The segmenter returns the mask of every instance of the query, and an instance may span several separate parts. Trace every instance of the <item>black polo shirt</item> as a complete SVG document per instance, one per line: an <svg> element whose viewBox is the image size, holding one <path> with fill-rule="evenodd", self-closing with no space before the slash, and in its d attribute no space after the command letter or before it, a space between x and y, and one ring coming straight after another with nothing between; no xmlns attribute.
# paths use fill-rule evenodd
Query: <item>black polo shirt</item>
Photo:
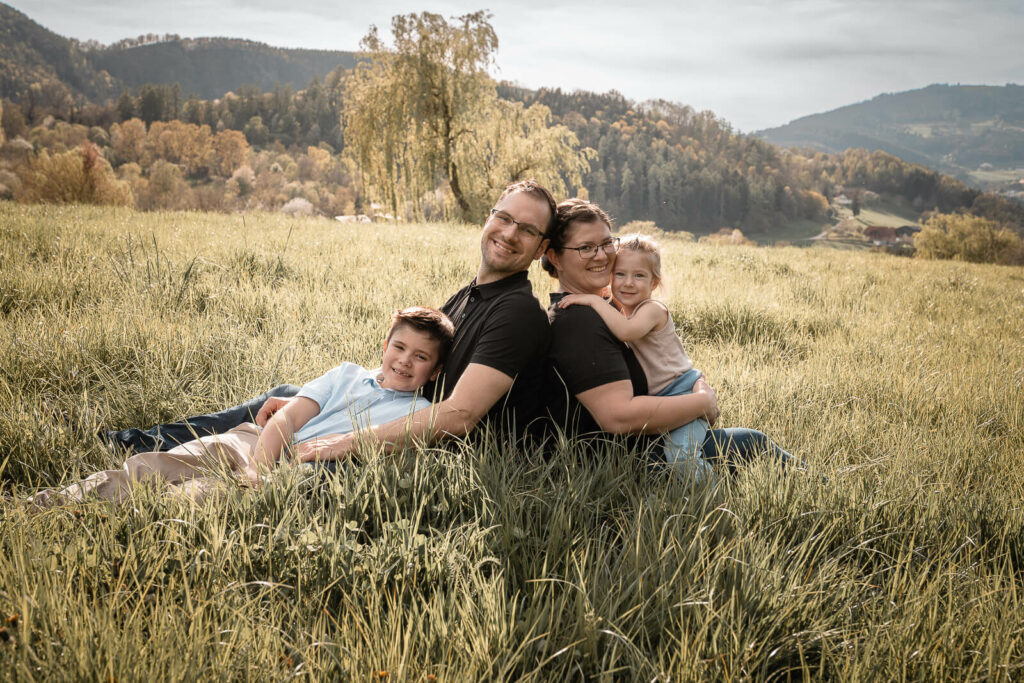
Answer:
<svg viewBox="0 0 1024 683"><path fill-rule="evenodd" d="M491 367L515 379L512 388L488 413L485 420L508 437L510 429L521 435L526 425L544 412L544 360L550 337L547 315L533 292L526 271L521 272L492 283L477 285L475 280L451 297L440 309L453 321L455 328L454 344L437 383L435 398L447 398L469 364L475 363Z"/></svg>
<svg viewBox="0 0 1024 683"><path fill-rule="evenodd" d="M561 309L555 305L564 297L565 293L552 293L548 315L552 335L549 356L549 414L554 425L579 435L603 434L596 421L576 397L580 393L610 383L625 380L631 381L634 395L644 395L648 393L647 379L632 350L624 343L615 337L597 313L589 307L576 305ZM647 446L647 439L635 439L636 446Z"/></svg>

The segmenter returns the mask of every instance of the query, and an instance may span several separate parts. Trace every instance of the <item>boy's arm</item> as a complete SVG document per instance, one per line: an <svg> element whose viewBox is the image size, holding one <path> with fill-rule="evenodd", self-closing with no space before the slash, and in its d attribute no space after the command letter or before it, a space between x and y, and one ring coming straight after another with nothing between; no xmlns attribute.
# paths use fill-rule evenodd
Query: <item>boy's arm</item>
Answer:
<svg viewBox="0 0 1024 683"><path fill-rule="evenodd" d="M560 307L571 305L586 305L592 308L601 318L615 337L624 342L630 342L641 338L662 325L667 321L668 311L656 304L641 306L632 318L627 318L601 298L594 295L573 295L565 296L559 303Z"/></svg>
<svg viewBox="0 0 1024 683"><path fill-rule="evenodd" d="M254 450L254 457L257 464L261 463L270 466L277 462L283 450L291 441L295 433L320 412L320 406L312 399L305 397L295 397L270 417L260 435Z"/></svg>
<svg viewBox="0 0 1024 683"><path fill-rule="evenodd" d="M340 435L330 435L300 444L298 450L301 460L305 462L316 460L337 459L343 457L354 448L357 439L367 438L384 445L387 450L404 447L416 439L431 442L443 436L460 436L469 433L475 426L512 386L513 378L498 370L482 364L470 363L456 384L450 396L445 400L412 414L409 418L402 418L358 432Z"/></svg>

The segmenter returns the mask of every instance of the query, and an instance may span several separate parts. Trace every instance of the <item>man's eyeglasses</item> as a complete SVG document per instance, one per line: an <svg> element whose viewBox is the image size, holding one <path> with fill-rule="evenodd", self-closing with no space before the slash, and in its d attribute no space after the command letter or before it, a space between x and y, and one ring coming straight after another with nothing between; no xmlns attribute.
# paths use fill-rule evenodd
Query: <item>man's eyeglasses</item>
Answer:
<svg viewBox="0 0 1024 683"><path fill-rule="evenodd" d="M612 238L598 245L589 244L577 247L563 247L564 250L575 250L583 260L588 260L595 258L599 250L603 251L609 255L617 253L619 242L619 238Z"/></svg>
<svg viewBox="0 0 1024 683"><path fill-rule="evenodd" d="M522 236L535 239L543 237L544 233L534 225L517 221L504 211L492 208L490 212L491 217L504 227L515 225L518 233Z"/></svg>

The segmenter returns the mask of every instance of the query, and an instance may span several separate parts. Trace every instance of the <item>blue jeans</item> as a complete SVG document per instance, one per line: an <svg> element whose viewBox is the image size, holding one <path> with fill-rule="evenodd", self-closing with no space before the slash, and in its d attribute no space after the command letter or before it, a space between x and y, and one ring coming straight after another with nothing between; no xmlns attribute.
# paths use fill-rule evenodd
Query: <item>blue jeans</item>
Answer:
<svg viewBox="0 0 1024 683"><path fill-rule="evenodd" d="M710 464L703 458L702 449L709 427L708 422L702 417L666 433L664 440L664 458L670 469L678 476L685 481L693 480L699 483L713 476ZM696 381L703 375L700 370L692 369L679 376L657 394L659 396L676 396L690 394Z"/></svg>
<svg viewBox="0 0 1024 683"><path fill-rule="evenodd" d="M205 435L223 433L244 422L253 422L257 413L267 399L271 397L291 397L298 393L300 387L292 385L280 385L267 392L245 402L222 411L188 418L178 422L154 426L147 429L132 428L119 431L108 431L103 434L107 442L113 446L138 452L166 451L176 446Z"/></svg>
<svg viewBox="0 0 1024 683"><path fill-rule="evenodd" d="M745 428L709 429L702 446L704 460L710 463L725 463L733 472L740 466L749 463L758 457L767 456L782 465L803 468L805 464L780 447L761 431Z"/></svg>

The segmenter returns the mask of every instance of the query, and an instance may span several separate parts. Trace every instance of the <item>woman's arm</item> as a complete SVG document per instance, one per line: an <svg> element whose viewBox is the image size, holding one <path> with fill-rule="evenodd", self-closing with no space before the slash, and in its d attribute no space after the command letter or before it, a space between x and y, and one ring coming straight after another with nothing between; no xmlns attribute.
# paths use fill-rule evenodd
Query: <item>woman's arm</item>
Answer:
<svg viewBox="0 0 1024 683"><path fill-rule="evenodd" d="M254 458L257 464L272 466L277 462L283 450L291 441L295 433L320 412L320 406L314 401L306 397L296 397L291 399L268 420L260 435L254 450Z"/></svg>
<svg viewBox="0 0 1024 683"><path fill-rule="evenodd" d="M642 338L655 329L665 324L668 314L667 310L658 305L641 306L632 318L627 318L603 299L595 295L587 295L572 294L563 298L558 305L563 308L572 305L583 305L588 306L596 312L615 337L624 342L630 342Z"/></svg>
<svg viewBox="0 0 1024 683"><path fill-rule="evenodd" d="M703 417L713 424L717 419L719 413L716 394L713 389L702 380L698 380L691 394L676 396L634 396L632 384L628 379L602 385L577 394L577 399L590 413L603 431L615 434L648 434L665 432Z"/></svg>

